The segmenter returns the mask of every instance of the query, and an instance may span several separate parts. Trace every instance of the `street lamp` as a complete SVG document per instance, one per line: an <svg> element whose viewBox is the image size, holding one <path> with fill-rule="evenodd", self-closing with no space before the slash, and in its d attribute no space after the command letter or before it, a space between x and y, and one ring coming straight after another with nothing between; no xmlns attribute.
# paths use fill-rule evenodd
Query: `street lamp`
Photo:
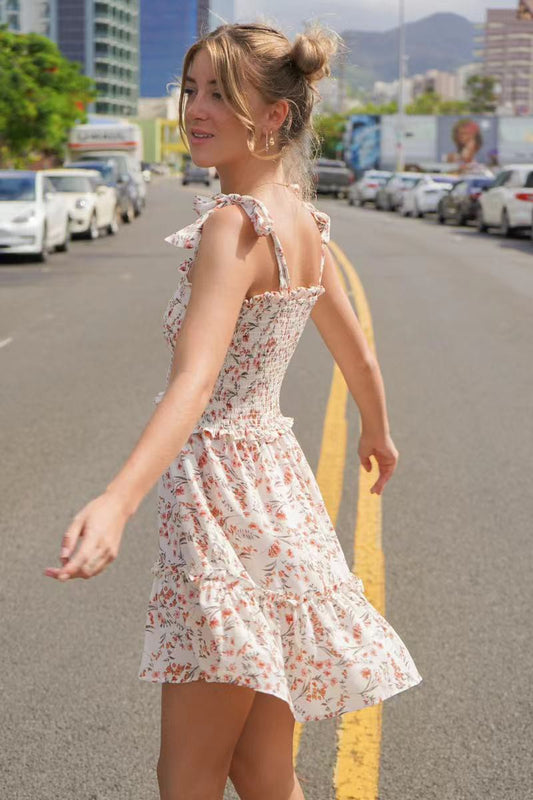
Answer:
<svg viewBox="0 0 533 800"><path fill-rule="evenodd" d="M405 49L405 0L399 0L399 56L398 71L399 75L398 86L398 107L397 130L397 156L396 171L403 171L405 164L404 141L405 113L404 81L406 56Z"/></svg>

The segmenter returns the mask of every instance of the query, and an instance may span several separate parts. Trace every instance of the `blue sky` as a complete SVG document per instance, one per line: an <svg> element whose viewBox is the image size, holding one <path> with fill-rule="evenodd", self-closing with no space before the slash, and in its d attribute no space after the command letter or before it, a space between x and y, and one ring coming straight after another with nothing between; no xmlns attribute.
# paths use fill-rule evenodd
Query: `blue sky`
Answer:
<svg viewBox="0 0 533 800"><path fill-rule="evenodd" d="M396 26L398 17L398 0L291 0L290 3L284 0L236 0L237 14L237 21L244 21L257 18L256 12L268 14L270 20L280 25L287 35L293 34L302 28L303 22L310 17L316 16L336 30L350 28L368 30L383 30ZM406 16L407 20L414 20L436 12L453 12L463 15L473 21L484 21L486 8L517 8L518 0L417 0L405 0Z"/></svg>

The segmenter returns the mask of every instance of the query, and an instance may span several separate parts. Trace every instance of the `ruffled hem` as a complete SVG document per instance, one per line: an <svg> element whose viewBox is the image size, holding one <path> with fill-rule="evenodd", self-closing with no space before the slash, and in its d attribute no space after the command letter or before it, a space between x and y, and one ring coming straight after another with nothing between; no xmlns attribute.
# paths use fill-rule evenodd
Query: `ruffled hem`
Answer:
<svg viewBox="0 0 533 800"><path fill-rule="evenodd" d="M212 570L198 574L190 573L182 566L178 564L170 564L159 558L152 567L150 571L154 576L165 578L171 577L175 580L183 580L198 584L205 581L221 581L229 591L236 587L243 590L250 591L264 603L274 604L280 607L290 606L297 607L310 602L321 602L333 599L338 594L349 590L364 594L364 585L362 580L352 573L346 579L336 582L321 589L312 589L300 594L286 590L270 590L255 583L245 571L239 574L232 574L226 569Z"/></svg>
<svg viewBox="0 0 533 800"><path fill-rule="evenodd" d="M176 565L165 564L159 559L152 568L154 580L147 620L145 642L138 677L149 682L184 682L201 679L237 684L274 695L286 701L297 721L304 722L328 718L376 704L420 682L422 678L401 639L364 596L362 580L354 575L322 589L300 593L270 591L257 585L245 572L237 575L219 570L193 575Z"/></svg>

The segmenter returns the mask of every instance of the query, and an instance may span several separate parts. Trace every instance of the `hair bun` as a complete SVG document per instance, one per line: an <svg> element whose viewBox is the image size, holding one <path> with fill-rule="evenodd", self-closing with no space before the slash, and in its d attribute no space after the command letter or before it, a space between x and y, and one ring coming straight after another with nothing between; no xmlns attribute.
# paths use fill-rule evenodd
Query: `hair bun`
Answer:
<svg viewBox="0 0 533 800"><path fill-rule="evenodd" d="M324 77L328 77L331 73L331 60L338 50L340 36L335 32L318 25L313 25L295 37L290 54L291 59L310 84L320 81Z"/></svg>

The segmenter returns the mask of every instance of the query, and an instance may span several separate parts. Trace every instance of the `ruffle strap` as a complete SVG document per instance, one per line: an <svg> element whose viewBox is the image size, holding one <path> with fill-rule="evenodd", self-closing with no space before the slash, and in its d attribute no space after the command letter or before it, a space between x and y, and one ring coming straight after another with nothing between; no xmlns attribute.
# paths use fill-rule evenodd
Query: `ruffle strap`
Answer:
<svg viewBox="0 0 533 800"><path fill-rule="evenodd" d="M248 195L242 195L234 193L227 194L219 193L212 196L196 194L193 199L193 208L200 217L193 222L163 239L168 243L178 247L196 249L199 244L202 228L205 222L214 209L234 203L238 203L246 212L253 224L257 235L261 236L270 234L273 229L273 222L267 209L261 201Z"/></svg>

